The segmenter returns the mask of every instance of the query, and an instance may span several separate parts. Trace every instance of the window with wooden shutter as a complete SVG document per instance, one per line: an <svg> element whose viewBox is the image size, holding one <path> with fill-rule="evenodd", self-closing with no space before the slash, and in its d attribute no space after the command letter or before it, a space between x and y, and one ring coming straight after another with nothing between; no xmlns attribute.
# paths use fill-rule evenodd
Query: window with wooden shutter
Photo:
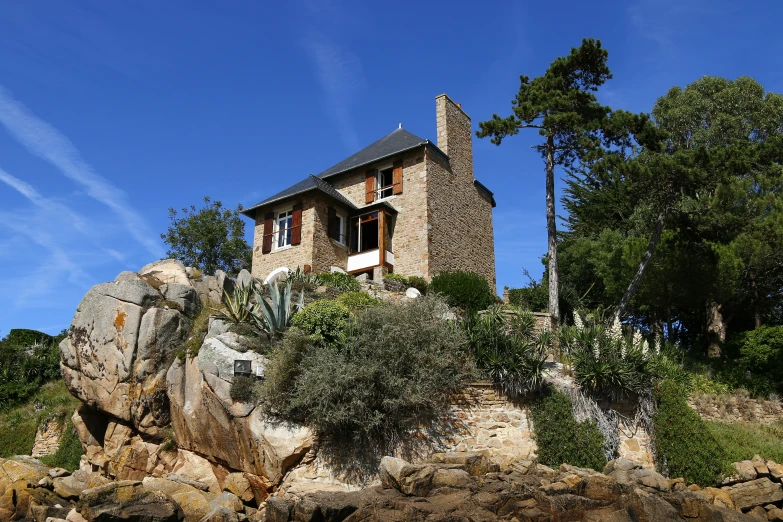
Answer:
<svg viewBox="0 0 783 522"><path fill-rule="evenodd" d="M301 243L302 214L302 203L298 203L293 206L292 218L291 245L297 245Z"/></svg>
<svg viewBox="0 0 783 522"><path fill-rule="evenodd" d="M403 164L402 160L396 160L393 165L393 195L401 194L403 190Z"/></svg>
<svg viewBox="0 0 783 522"><path fill-rule="evenodd" d="M264 215L263 237L262 248L262 253L265 254L270 253L272 249L273 238L274 234L274 212L270 212Z"/></svg>
<svg viewBox="0 0 783 522"><path fill-rule="evenodd" d="M375 189L376 169L370 169L366 171L365 186L365 203L373 203L375 199Z"/></svg>

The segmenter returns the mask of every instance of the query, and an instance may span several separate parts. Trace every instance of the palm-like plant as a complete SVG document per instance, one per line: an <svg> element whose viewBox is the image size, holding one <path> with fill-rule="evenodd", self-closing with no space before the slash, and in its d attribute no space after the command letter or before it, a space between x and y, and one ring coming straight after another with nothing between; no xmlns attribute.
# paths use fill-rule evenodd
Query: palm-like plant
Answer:
<svg viewBox="0 0 783 522"><path fill-rule="evenodd" d="M287 328L292 315L304 307L304 290L300 291L298 299L292 301L292 280L287 280L282 286L275 281L268 287L269 295L269 302L264 298L263 289L255 279L251 287L256 302L247 308L250 319L257 328L271 337L276 336Z"/></svg>
<svg viewBox="0 0 783 522"><path fill-rule="evenodd" d="M481 316L472 316L466 319L462 325L470 345L473 349L478 367L505 393L510 396L517 396L527 392L539 390L543 386L545 356L551 340L546 332L536 332L533 316L528 312L514 313L508 322L503 306L492 306Z"/></svg>
<svg viewBox="0 0 783 522"><path fill-rule="evenodd" d="M251 289L252 285L248 286L240 285L235 285L231 292L224 291L221 300L223 305L223 309L215 309L221 317L235 324L246 322L250 322L250 314L249 310L250 300L252 294Z"/></svg>

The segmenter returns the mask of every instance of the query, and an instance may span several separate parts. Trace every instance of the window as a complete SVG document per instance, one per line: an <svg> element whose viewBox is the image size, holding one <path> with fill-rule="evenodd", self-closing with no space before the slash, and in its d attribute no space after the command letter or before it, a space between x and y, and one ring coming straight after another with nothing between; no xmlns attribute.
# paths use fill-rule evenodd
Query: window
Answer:
<svg viewBox="0 0 783 522"><path fill-rule="evenodd" d="M275 248L280 248L291 245L293 221L293 214L292 210L282 212L278 213L275 222L275 231L276 237Z"/></svg>
<svg viewBox="0 0 783 522"><path fill-rule="evenodd" d="M351 234L351 253L357 253L377 249L379 248L378 211L352 218L350 219Z"/></svg>
<svg viewBox="0 0 783 522"><path fill-rule="evenodd" d="M394 171L393 167L386 168L388 169L379 170L377 174L376 187L377 199L381 199L389 197L393 195L393 171Z"/></svg>
<svg viewBox="0 0 783 522"><path fill-rule="evenodd" d="M329 224L329 237L333 240L345 245L346 243L346 220L345 216L330 209Z"/></svg>

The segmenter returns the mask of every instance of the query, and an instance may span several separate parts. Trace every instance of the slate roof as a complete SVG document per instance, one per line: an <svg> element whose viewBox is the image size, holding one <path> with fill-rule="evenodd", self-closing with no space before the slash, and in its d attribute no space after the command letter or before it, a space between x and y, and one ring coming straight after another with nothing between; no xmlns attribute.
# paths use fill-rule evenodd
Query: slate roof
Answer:
<svg viewBox="0 0 783 522"><path fill-rule="evenodd" d="M428 140L419 137L401 128L399 128L394 131L342 161L317 175L320 178L325 179L340 173L392 156L401 152L425 145L429 145L442 154L444 154Z"/></svg>
<svg viewBox="0 0 783 522"><path fill-rule="evenodd" d="M305 179L249 208L243 210L242 213L250 218L254 217L254 209L285 199L292 196L315 190L319 190L342 203L351 209L357 208L353 203L340 193L329 183L311 174Z"/></svg>

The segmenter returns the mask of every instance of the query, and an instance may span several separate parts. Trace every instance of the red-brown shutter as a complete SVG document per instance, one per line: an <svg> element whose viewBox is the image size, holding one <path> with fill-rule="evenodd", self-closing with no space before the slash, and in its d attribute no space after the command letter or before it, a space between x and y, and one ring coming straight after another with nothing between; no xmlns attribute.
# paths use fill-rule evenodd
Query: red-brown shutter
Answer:
<svg viewBox="0 0 783 522"><path fill-rule="evenodd" d="M375 189L376 169L370 169L366 171L365 186L365 203L373 203L375 199Z"/></svg>
<svg viewBox="0 0 783 522"><path fill-rule="evenodd" d="M262 247L262 253L265 254L270 253L272 248L273 235L273 231L274 213L270 212L270 213L265 214L264 219L263 238Z"/></svg>
<svg viewBox="0 0 783 522"><path fill-rule="evenodd" d="M298 203L294 205L292 213L292 222L291 241L291 245L297 245L301 243L302 214L302 204Z"/></svg>
<svg viewBox="0 0 783 522"><path fill-rule="evenodd" d="M332 207L328 207L328 237L335 240L340 240L339 236L340 232L338 228L338 223L337 218L336 209Z"/></svg>
<svg viewBox="0 0 783 522"><path fill-rule="evenodd" d="M393 165L393 194L397 195L402 193L403 189L403 164L402 160L396 160Z"/></svg>

